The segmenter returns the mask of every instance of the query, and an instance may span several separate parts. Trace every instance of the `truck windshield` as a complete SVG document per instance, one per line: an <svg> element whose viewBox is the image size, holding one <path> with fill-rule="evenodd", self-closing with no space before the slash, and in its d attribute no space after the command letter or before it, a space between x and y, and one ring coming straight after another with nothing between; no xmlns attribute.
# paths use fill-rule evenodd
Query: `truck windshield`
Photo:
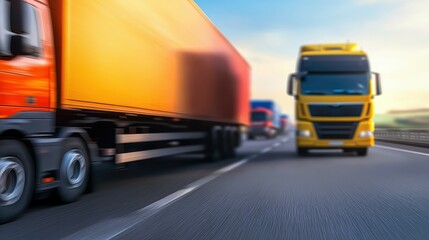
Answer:
<svg viewBox="0 0 429 240"><path fill-rule="evenodd" d="M369 95L369 75L366 73L351 73L349 74L309 74L302 78L301 83L301 93L304 95Z"/></svg>
<svg viewBox="0 0 429 240"><path fill-rule="evenodd" d="M253 114L252 112L251 119L253 121L264 121L269 120L269 115L268 117L267 113L259 112L254 112Z"/></svg>

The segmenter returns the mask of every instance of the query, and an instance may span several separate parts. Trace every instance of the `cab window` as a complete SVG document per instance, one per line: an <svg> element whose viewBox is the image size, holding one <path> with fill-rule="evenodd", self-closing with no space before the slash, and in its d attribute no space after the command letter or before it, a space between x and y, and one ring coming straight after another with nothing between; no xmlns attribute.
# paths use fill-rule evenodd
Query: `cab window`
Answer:
<svg viewBox="0 0 429 240"><path fill-rule="evenodd" d="M25 2L23 11L24 21L23 20L24 25L25 33L22 35L24 39L24 55L32 57L41 57L42 47L40 20L39 11L33 6ZM11 57L11 52L10 48L11 46L11 37L15 34L10 31L9 15L10 3L8 0L0 0L0 57Z"/></svg>
<svg viewBox="0 0 429 240"><path fill-rule="evenodd" d="M30 55L36 57L40 57L41 51L41 47L42 43L40 33L40 23L38 11L35 7L31 5L26 3L25 5L24 3L24 25L26 30L26 34L24 36L26 37L28 49L29 50L28 55Z"/></svg>

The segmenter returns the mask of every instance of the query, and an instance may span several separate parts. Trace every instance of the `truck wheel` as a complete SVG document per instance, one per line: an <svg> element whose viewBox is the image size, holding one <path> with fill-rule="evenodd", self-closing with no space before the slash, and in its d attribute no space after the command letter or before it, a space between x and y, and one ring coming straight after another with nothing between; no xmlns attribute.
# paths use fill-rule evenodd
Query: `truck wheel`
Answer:
<svg viewBox="0 0 429 240"><path fill-rule="evenodd" d="M220 143L219 139L219 135L220 135L219 131L214 128L213 128L211 132L209 134L207 138L206 144L205 157L208 161L215 162L221 160L221 152L219 143Z"/></svg>
<svg viewBox="0 0 429 240"><path fill-rule="evenodd" d="M88 184L89 175L90 171L88 154L85 147L84 143L78 138L70 138L65 141L63 149L63 157L61 162L60 171L60 186L58 189L58 196L60 201L64 203L68 203L76 201L84 192Z"/></svg>
<svg viewBox="0 0 429 240"><path fill-rule="evenodd" d="M15 140L14 140L2 140L0 143L0 223L8 222L13 220L23 213L29 204L33 194L34 188L34 166L27 148L20 142Z"/></svg>
<svg viewBox="0 0 429 240"><path fill-rule="evenodd" d="M236 145L235 132L233 130L229 130L228 132L227 130L227 157L231 157L232 158L236 156Z"/></svg>
<svg viewBox="0 0 429 240"><path fill-rule="evenodd" d="M302 148L298 147L297 150L297 154L300 156L304 156L308 155L309 151L307 148Z"/></svg>
<svg viewBox="0 0 429 240"><path fill-rule="evenodd" d="M228 128L223 128L221 131L220 137L219 139L219 143L221 155L222 160L223 159L227 159L229 156L229 146L230 148L229 139L229 132Z"/></svg>
<svg viewBox="0 0 429 240"><path fill-rule="evenodd" d="M367 156L368 152L368 148L359 148L361 149L357 149L356 152L358 156Z"/></svg>
<svg viewBox="0 0 429 240"><path fill-rule="evenodd" d="M233 138L233 132L230 127L225 127L222 132L221 147L221 154L222 158L230 158L235 156L235 146Z"/></svg>

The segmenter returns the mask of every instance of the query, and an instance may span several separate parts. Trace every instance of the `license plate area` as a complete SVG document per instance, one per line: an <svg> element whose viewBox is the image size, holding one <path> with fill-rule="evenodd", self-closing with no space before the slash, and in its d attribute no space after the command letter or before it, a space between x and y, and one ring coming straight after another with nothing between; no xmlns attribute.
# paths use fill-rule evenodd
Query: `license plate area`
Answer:
<svg viewBox="0 0 429 240"><path fill-rule="evenodd" d="M330 147L331 146L344 146L344 142L340 141L332 141L328 143Z"/></svg>

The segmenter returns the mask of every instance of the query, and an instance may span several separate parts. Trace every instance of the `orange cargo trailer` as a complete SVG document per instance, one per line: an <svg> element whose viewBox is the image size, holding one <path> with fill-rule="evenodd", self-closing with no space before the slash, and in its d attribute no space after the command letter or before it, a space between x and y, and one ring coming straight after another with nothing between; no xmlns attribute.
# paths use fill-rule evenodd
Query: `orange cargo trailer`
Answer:
<svg viewBox="0 0 429 240"><path fill-rule="evenodd" d="M61 200L67 202L76 201L89 185L92 171L91 165L98 162L111 162L119 164L176 154L204 152L207 159L214 160L233 156L240 143L242 128L248 124L249 78L250 67L237 51L216 28L192 0L129 0L0 0L0 179L9 179L0 181L0 189L9 189L0 193L0 222L11 221L26 208L34 192L56 189Z"/></svg>

